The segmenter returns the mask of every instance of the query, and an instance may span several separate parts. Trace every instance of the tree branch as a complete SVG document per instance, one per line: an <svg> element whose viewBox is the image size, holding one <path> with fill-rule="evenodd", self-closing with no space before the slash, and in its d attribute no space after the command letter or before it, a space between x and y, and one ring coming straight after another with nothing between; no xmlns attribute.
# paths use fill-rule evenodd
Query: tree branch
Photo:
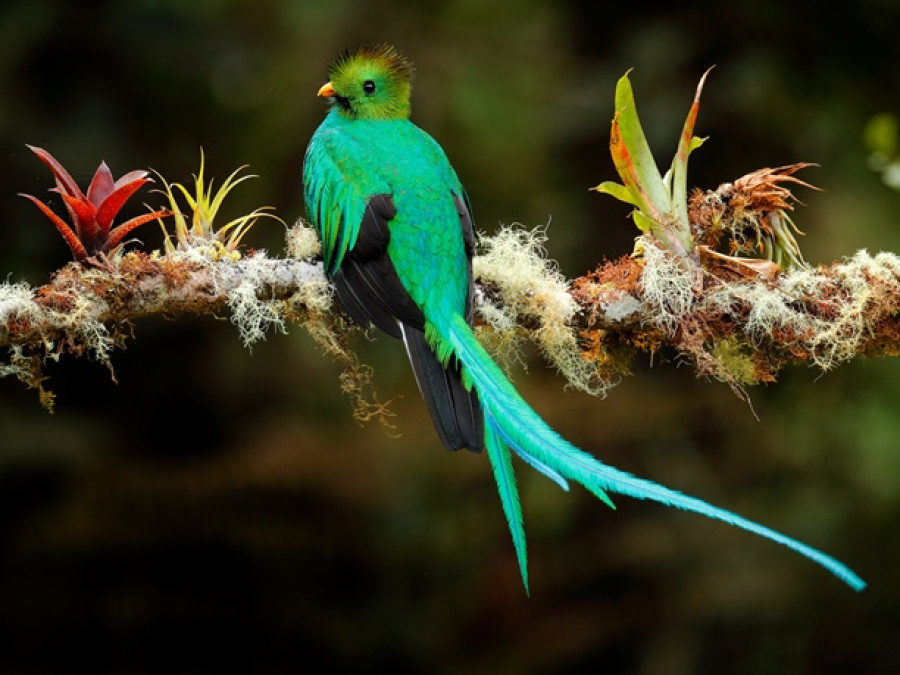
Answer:
<svg viewBox="0 0 900 675"><path fill-rule="evenodd" d="M826 370L855 357L898 354L900 341L900 258L888 252L872 256L862 251L845 261L825 266L761 273L748 261L714 255L700 256L700 271L687 267L647 235L638 240L640 254L605 263L592 272L569 283L546 256L544 232L505 228L493 237L483 237L475 260L477 321L480 337L501 360L515 358L523 339L532 340L574 387L599 394L628 372L635 356L669 348L694 365L698 374L728 382L739 394L746 385L773 381L785 363L808 362ZM284 331L288 321L304 325L351 373L344 387L356 393L359 405L367 378L345 345L346 325L334 312L330 287L315 256L315 234L300 223L289 230L288 258L273 258L261 251L236 260L209 254L213 249L198 247L165 255L132 251L88 266L74 262L56 272L48 283L35 289L24 283L0 285L0 344L9 354L0 371L40 390L44 403L50 407L53 395L43 389L42 364L65 354L88 357L109 364L112 350L123 347L137 320L149 315L229 314L247 347L261 339L269 328Z"/></svg>
<svg viewBox="0 0 900 675"><path fill-rule="evenodd" d="M642 232L633 255L603 264L586 276L568 282L546 256L544 231L505 228L493 237L483 237L473 264L476 281L476 328L482 341L502 363L519 358L521 340L531 339L574 387L600 395L629 371L635 357L668 348L695 367L699 375L725 381L742 397L746 386L773 381L786 363L807 362L826 370L857 356L897 354L900 349L900 257L862 251L845 261L812 269L804 260L795 236L792 187L813 188L794 175L809 164L760 169L712 191L687 191L687 157L704 142L693 136L705 74L700 80L669 172L660 174L643 133L627 74L617 83L610 149L621 183L605 182L594 188L632 205L634 222ZM358 418L385 417L385 409L369 391L369 371L346 346L347 324L332 309L331 288L317 260L320 248L315 231L301 223L287 229L287 258L271 258L261 251L241 258L240 239L260 217L274 217L265 206L219 227L214 222L222 199L246 177L235 171L215 193L203 177L203 159L192 190L162 180L171 208L154 211L152 217L174 219L174 237L166 231L165 251L104 254L116 244L111 240L94 242L89 251L78 238L96 219L91 189L85 197L58 162L44 150L31 148L72 191L67 204L78 202L74 231L47 208L42 209L65 234L80 261L57 271L46 285L34 289L24 283L0 285L0 347L8 348L7 362L0 362L0 376L13 375L40 392L44 405L52 407L52 394L44 389L43 363L65 354L86 355L109 365L112 349L123 346L136 320L147 315L229 314L247 347L263 338L267 329L285 330L286 322L301 323L345 368L341 386L355 398ZM190 221L179 205L179 194L188 202Z"/></svg>

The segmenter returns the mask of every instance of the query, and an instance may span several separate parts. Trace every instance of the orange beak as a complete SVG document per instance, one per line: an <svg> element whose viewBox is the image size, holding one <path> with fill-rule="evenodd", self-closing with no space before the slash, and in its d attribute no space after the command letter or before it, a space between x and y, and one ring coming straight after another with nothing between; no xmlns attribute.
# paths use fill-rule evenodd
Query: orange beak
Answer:
<svg viewBox="0 0 900 675"><path fill-rule="evenodd" d="M335 96L336 92L331 82L328 82L319 89L317 93L318 97L330 98Z"/></svg>

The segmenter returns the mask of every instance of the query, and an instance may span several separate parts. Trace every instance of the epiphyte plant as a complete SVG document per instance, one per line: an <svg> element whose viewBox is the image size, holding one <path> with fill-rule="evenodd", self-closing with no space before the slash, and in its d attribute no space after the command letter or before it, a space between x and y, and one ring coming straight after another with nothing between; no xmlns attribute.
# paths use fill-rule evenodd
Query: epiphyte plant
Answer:
<svg viewBox="0 0 900 675"><path fill-rule="evenodd" d="M143 170L130 171L116 181L105 162L101 162L95 173L85 195L68 172L51 154L42 148L30 145L26 146L53 172L56 184L50 191L59 193L63 200L70 222L66 222L41 200L29 194L19 194L32 201L55 226L69 247L75 260L81 262L98 255L110 253L120 246L126 236L136 228L150 221L171 215L170 210L162 209L137 216L113 227L114 219L131 196L145 184L152 181Z"/></svg>
<svg viewBox="0 0 900 675"><path fill-rule="evenodd" d="M194 176L193 193L180 183L169 183L158 174L171 207L175 225L175 242L160 220L165 237L165 251L170 255L178 249L186 250L201 247L208 250L213 259L225 257L235 260L240 258L239 247L242 239L260 217L267 217L284 222L268 210L274 207L262 206L217 228L215 221L220 208L225 198L240 182L257 176L251 174L239 175L246 166L241 166L230 174L218 189L213 190L213 179L205 180L205 156L201 148L199 171ZM180 209L176 197L179 193L187 203L191 216L189 222Z"/></svg>

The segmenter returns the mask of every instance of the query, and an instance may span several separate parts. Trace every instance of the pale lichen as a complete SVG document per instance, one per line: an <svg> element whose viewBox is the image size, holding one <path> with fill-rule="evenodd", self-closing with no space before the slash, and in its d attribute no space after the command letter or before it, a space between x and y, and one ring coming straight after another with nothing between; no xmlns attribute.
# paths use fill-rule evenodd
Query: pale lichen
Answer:
<svg viewBox="0 0 900 675"><path fill-rule="evenodd" d="M244 346L249 349L257 342L265 338L266 331L271 328L286 335L286 327L283 319L274 303L259 299L257 287L253 280L247 279L227 293L228 304L231 311L231 322L237 327Z"/></svg>
<svg viewBox="0 0 900 675"><path fill-rule="evenodd" d="M479 238L479 253L473 260L474 275L482 284L497 290L498 302L485 293L477 307L480 317L491 329L478 333L489 349L502 360L508 362L519 355L518 341L527 333L543 354L564 376L572 387L594 394L604 394L608 384L598 380L595 366L583 358L573 321L580 308L569 292L569 283L559 271L556 263L547 257L544 245L547 239L545 226L529 230L513 227L503 227L494 236Z"/></svg>
<svg viewBox="0 0 900 675"><path fill-rule="evenodd" d="M11 322L32 322L37 309L33 302L33 290L30 285L24 282L0 284L0 327L6 327Z"/></svg>
<svg viewBox="0 0 900 675"><path fill-rule="evenodd" d="M295 224L287 229L285 237L286 239L286 252L289 257L300 260L311 260L317 257L321 254L321 242L315 229L306 224L302 219L298 219Z"/></svg>
<svg viewBox="0 0 900 675"><path fill-rule="evenodd" d="M680 258L660 247L652 237L644 235L638 239L636 250L640 252L644 265L640 281L641 298L648 307L651 323L671 336L687 315L692 311L695 299L696 276L693 270L682 264Z"/></svg>
<svg viewBox="0 0 900 675"><path fill-rule="evenodd" d="M731 312L738 306L746 309L743 331L753 344L760 348L767 344L777 344L789 350L807 352L814 365L826 371L856 356L874 330L879 317L875 312L876 306L882 314L896 311L897 295L900 290L900 258L890 253L880 253L874 257L863 250L844 262L825 268L796 268L780 276L776 281L723 285L704 296L703 306Z"/></svg>
<svg viewBox="0 0 900 675"><path fill-rule="evenodd" d="M237 259L223 258L214 241L205 246L196 236L185 246L169 252L166 257L171 260L190 263L208 271L213 295L225 295L230 314L230 320L238 329L241 340L247 348L265 338L267 331L274 330L283 334L287 332L285 317L297 321L310 321L328 311L332 304L332 290L323 273L320 264L308 261L313 257L318 246L314 231L299 224L287 230L287 247L291 257L284 259L271 259L263 249ZM294 289L290 295L275 294L273 289ZM311 327L310 333L318 329Z"/></svg>
<svg viewBox="0 0 900 675"><path fill-rule="evenodd" d="M263 250L236 260L218 256L214 248L191 246L167 254L134 252L110 256L90 266L70 265L59 270L48 284L36 289L24 283L0 285L0 344L9 347L8 357L0 362L0 376L13 375L30 387L37 387L46 406L52 402L52 395L42 389L42 364L63 354L85 356L106 364L112 373L111 358L113 349L121 348L132 333L132 320L152 314L176 315L181 313L216 314L227 308L244 344L249 347L265 337L268 330L286 332L287 319L304 324L321 343L333 329L327 319L332 302L331 289L318 263L302 260L269 258Z"/></svg>

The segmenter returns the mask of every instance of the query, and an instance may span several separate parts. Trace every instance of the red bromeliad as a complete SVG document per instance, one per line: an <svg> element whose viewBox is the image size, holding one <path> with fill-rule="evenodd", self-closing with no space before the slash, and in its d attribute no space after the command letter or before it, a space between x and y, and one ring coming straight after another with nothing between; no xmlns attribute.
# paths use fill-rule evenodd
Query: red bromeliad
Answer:
<svg viewBox="0 0 900 675"><path fill-rule="evenodd" d="M78 262L92 256L109 253L122 243L123 238L140 225L173 214L168 209L162 209L133 218L112 228L114 218L132 195L144 184L152 181L143 170L129 172L115 182L106 163L102 162L96 171L85 195L67 171L52 155L42 148L28 145L29 149L50 169L56 179L56 187L51 189L61 195L70 218L71 225L63 220L43 202L32 195L19 193L34 203L51 221L63 237Z"/></svg>

